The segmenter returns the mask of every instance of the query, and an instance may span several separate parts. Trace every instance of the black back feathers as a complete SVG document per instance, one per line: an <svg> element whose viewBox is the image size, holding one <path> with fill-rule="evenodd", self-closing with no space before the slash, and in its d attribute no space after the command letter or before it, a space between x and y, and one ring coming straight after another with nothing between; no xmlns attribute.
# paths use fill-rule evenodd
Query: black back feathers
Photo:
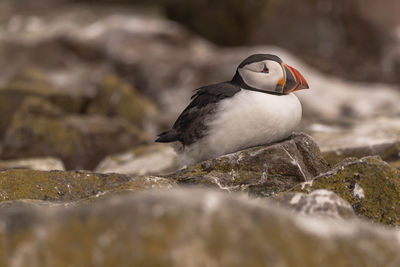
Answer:
<svg viewBox="0 0 400 267"><path fill-rule="evenodd" d="M196 92L192 97L192 101L181 114L176 121L171 130L160 134L156 142L169 142L180 141L184 146L192 144L197 140L205 136L207 129L207 119L214 114L219 101L226 98L231 97L241 90L240 87L229 82L212 85L202 87L196 90Z"/></svg>

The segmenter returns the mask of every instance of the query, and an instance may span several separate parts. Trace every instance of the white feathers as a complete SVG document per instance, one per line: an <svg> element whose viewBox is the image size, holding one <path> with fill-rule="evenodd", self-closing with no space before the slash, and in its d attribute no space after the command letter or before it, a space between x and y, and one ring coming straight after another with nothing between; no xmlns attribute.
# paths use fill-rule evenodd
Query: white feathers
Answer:
<svg viewBox="0 0 400 267"><path fill-rule="evenodd" d="M270 91L274 92L279 80L284 77L285 79L282 67L278 62L270 60L263 60L265 61L256 62L246 65L242 68L239 68L238 71L244 82L251 87L256 88L262 90ZM260 72L264 69L264 64L267 68L269 73Z"/></svg>
<svg viewBox="0 0 400 267"><path fill-rule="evenodd" d="M180 154L180 161L181 165L187 165L254 146L279 141L288 137L299 123L301 119L302 112L301 105L298 99L294 94L282 95L274 95L265 93L261 93L242 89L242 90L230 98L226 98L220 102L215 115L208 123L208 131L205 137L186 147Z"/></svg>

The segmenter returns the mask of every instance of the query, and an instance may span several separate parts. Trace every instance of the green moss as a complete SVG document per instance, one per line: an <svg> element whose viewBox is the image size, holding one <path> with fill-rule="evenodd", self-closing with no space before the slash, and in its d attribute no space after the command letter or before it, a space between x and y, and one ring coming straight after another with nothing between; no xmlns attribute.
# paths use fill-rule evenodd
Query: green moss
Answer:
<svg viewBox="0 0 400 267"><path fill-rule="evenodd" d="M82 172L44 171L22 170L7 170L0 173L0 201L24 199L51 200L55 200L70 201L85 198L105 191L114 189L131 179L129 176L113 174L108 175L96 174L88 172Z"/></svg>
<svg viewBox="0 0 400 267"><path fill-rule="evenodd" d="M141 191L149 189L168 189L176 186L176 184L170 180L160 177L147 176L137 177L132 177L120 174L99 174L90 172L74 171L45 171L23 170L9 170L0 172L0 201L30 199L37 200L60 201L74 201L88 198L105 194L109 195L127 191Z"/></svg>
<svg viewBox="0 0 400 267"><path fill-rule="evenodd" d="M346 163L341 166L336 167L332 172L322 175L309 182L295 187L292 191L303 192L308 192L319 189L327 189L333 191L350 203L357 214L364 216L376 222L393 225L400 225L400 171L390 167L387 163L376 157L367 157L362 159ZM362 189L364 196L357 196L354 190L356 186Z"/></svg>

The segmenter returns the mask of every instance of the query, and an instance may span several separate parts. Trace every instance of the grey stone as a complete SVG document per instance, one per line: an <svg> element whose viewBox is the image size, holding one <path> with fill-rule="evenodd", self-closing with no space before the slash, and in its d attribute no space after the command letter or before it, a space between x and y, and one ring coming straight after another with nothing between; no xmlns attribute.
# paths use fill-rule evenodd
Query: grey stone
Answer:
<svg viewBox="0 0 400 267"><path fill-rule="evenodd" d="M211 186L230 191L245 191L252 195L261 196L266 196L287 190L301 182L307 181L320 174L328 170L328 165L322 157L318 147L311 137L303 133L295 133L288 139L276 144L254 147L206 161L186 168L167 176L180 184L189 185L197 184Z"/></svg>

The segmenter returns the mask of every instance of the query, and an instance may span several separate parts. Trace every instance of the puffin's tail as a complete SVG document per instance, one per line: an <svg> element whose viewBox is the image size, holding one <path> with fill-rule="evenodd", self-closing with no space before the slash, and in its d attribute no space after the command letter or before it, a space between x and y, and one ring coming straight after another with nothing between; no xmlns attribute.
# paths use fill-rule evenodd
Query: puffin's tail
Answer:
<svg viewBox="0 0 400 267"><path fill-rule="evenodd" d="M158 138L154 141L156 142L160 142L164 143L171 142L179 141L178 139L178 135L176 131L174 130L169 130L171 131L166 131L158 135Z"/></svg>

